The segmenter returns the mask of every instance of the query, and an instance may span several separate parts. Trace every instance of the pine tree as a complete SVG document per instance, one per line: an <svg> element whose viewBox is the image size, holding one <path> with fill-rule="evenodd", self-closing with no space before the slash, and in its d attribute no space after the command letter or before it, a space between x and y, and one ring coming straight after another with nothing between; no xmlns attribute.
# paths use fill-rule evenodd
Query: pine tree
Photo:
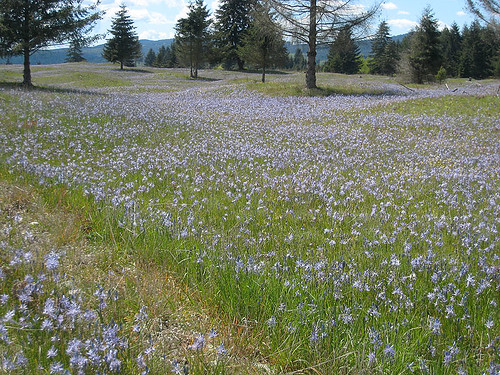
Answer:
<svg viewBox="0 0 500 375"><path fill-rule="evenodd" d="M86 60L83 56L82 49L82 42L77 38L73 38L70 43L67 53L67 56L65 61L70 63L73 62L81 62Z"/></svg>
<svg viewBox="0 0 500 375"><path fill-rule="evenodd" d="M239 55L237 51L243 44L243 39L245 34L250 27L252 20L251 16L257 0L221 0L220 5L216 12L215 33L215 45L220 51L223 64L226 69L231 69L236 65L240 71L244 68L244 61Z"/></svg>
<svg viewBox="0 0 500 375"><path fill-rule="evenodd" d="M478 21L474 21L469 28L464 28L462 36L462 45L460 65L461 76L466 77L471 77L479 79L488 77L493 71L495 60L500 47L498 38L493 30L489 28L482 28Z"/></svg>
<svg viewBox="0 0 500 375"><path fill-rule="evenodd" d="M97 3L85 7L82 0L0 0L0 56L24 55L23 84L28 87L32 86L30 56L37 51L44 47L69 41L76 34L82 36L89 33L97 20L101 17L101 13L97 11Z"/></svg>
<svg viewBox="0 0 500 375"><path fill-rule="evenodd" d="M383 21L379 26L379 27L372 44L372 53L370 63L369 61L370 72L376 74L391 75L396 72L399 59L398 46L390 37L390 29L387 22Z"/></svg>
<svg viewBox="0 0 500 375"><path fill-rule="evenodd" d="M146 55L144 61L144 65L148 67L152 67L155 61L156 57L156 55L152 48L150 49Z"/></svg>
<svg viewBox="0 0 500 375"><path fill-rule="evenodd" d="M262 82L265 83L266 69L270 66L275 66L282 65L286 62L287 54L284 41L280 30L273 20L269 10L259 5L254 12L254 20L251 26L248 30L243 39L243 45L238 48L238 55L241 59L258 68L262 68Z"/></svg>
<svg viewBox="0 0 500 375"><path fill-rule="evenodd" d="M179 20L176 26L176 34L175 38L176 46L176 54L180 61L185 63L190 66L190 76L197 79L198 73L198 68L207 58L210 42L210 38L209 27L211 23L209 18L210 14L202 0L197 0L190 4L187 17Z"/></svg>
<svg viewBox="0 0 500 375"><path fill-rule="evenodd" d="M155 67L164 68L166 67L166 61L167 53L166 48L165 46L161 46L159 49L159 50L154 61L154 65Z"/></svg>
<svg viewBox="0 0 500 375"><path fill-rule="evenodd" d="M103 49L103 57L107 60L114 63L119 61L121 70L123 70L124 65L129 66L135 65L135 60L141 57L141 45L138 39L133 22L129 15L125 5L121 5L119 10L113 20L110 32L112 34L112 38L107 41Z"/></svg>
<svg viewBox="0 0 500 375"><path fill-rule="evenodd" d="M441 33L440 38L441 48L443 55L443 61L442 65L446 70L448 76L455 77L459 77L459 67L461 51L461 39L460 31L457 24L453 23L450 30L445 27Z"/></svg>
<svg viewBox="0 0 500 375"><path fill-rule="evenodd" d="M412 70L412 80L417 83L422 83L426 80L433 80L438 71L442 65L442 57L440 41L439 39L440 33L437 26L437 21L434 16L430 7L426 7L422 16L419 24L413 36L411 50L409 60L410 66Z"/></svg>
<svg viewBox="0 0 500 375"><path fill-rule="evenodd" d="M330 48L327 61L325 65L325 71L346 74L353 74L358 73L362 63L360 56L359 48L353 40L351 28L345 26L338 34Z"/></svg>

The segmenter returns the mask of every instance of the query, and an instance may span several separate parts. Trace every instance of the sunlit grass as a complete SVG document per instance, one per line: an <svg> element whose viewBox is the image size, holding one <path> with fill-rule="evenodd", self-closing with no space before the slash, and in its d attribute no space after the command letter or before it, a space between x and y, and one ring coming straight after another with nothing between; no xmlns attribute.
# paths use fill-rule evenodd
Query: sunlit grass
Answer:
<svg viewBox="0 0 500 375"><path fill-rule="evenodd" d="M82 229L78 233L97 247L112 244L102 261L110 267L140 263L139 274L147 273L149 263L155 273L172 275L189 300L199 301L217 325L232 361L215 363L214 348L189 349L193 338L183 348L193 373L232 371L235 361L244 364L237 371L268 368L277 373L296 371L323 373L479 373L496 368L499 354L493 349L498 336L498 184L498 98L493 95L465 96L432 86L412 92L384 79L364 78L321 74L320 91L308 94L301 84L302 74L275 76L264 85L247 77L204 71L210 81L184 80L179 72L154 69L150 73L129 71L134 83L129 95L111 84L101 96L87 92L3 90L0 101L3 127L0 136L4 179L22 178L36 187L49 207L63 207L78 214ZM138 308L137 284L124 285L125 303ZM174 90L166 94L145 88L159 76ZM180 359L159 338L157 344L168 360ZM113 74L109 80L124 79L122 72L85 65L85 69L102 69ZM62 245L78 234L62 231L59 241Z"/></svg>

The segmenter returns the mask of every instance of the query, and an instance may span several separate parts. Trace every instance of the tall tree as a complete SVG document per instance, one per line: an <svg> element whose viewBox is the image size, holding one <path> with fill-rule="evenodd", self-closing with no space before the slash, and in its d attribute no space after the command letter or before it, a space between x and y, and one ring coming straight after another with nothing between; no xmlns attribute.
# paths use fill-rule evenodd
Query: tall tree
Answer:
<svg viewBox="0 0 500 375"><path fill-rule="evenodd" d="M436 75L442 64L442 58L441 47L439 38L440 34L437 21L434 17L431 7L426 7L420 20L420 22L412 38L411 49L409 60L412 71L412 79L417 83L422 83L426 80L430 79Z"/></svg>
<svg viewBox="0 0 500 375"><path fill-rule="evenodd" d="M101 13L97 10L97 3L87 6L82 5L87 2L83 0L0 0L0 56L24 55L23 85L32 86L31 76L30 56L37 51L47 46L61 44L70 40L75 33L86 35L93 27L96 21L101 17Z"/></svg>
<svg viewBox="0 0 500 375"><path fill-rule="evenodd" d="M243 38L243 45L238 48L238 56L243 60L258 68L262 68L262 82L265 83L266 70L269 66L276 65L283 65L286 61L288 56L284 41L280 30L274 21L269 10L262 6L258 5L254 13L254 19L252 24Z"/></svg>
<svg viewBox="0 0 500 375"><path fill-rule="evenodd" d="M459 76L459 67L461 51L461 47L462 39L458 25L454 22L449 30L446 26L442 31L440 37L441 48L443 56L443 61L442 65L446 70L448 76L456 77Z"/></svg>
<svg viewBox="0 0 500 375"><path fill-rule="evenodd" d="M244 61L238 53L238 48L242 46L244 35L251 26L253 10L256 4L256 0L221 0L219 8L216 11L215 33L214 34L216 47L221 51L221 57L225 67L230 70L233 66L237 66L240 71L244 68Z"/></svg>
<svg viewBox="0 0 500 375"><path fill-rule="evenodd" d="M460 63L460 69L462 77L472 77L478 79L486 78L492 73L494 62L500 51L500 45L499 36L489 27L482 27L478 21L474 21L470 27L464 28Z"/></svg>
<svg viewBox="0 0 500 375"><path fill-rule="evenodd" d="M307 57L306 88L312 89L317 87L316 80L316 64L317 46L324 45L330 43L335 37L339 31L347 26L353 30L366 24L377 12L381 2L379 2L368 9L364 10L352 0L345 0L341 1L331 0L267 0L281 19L281 24L283 25L284 35L307 44L308 48Z"/></svg>
<svg viewBox="0 0 500 375"><path fill-rule="evenodd" d="M85 61L85 58L83 57L82 48L82 44L80 40L76 38L71 40L67 53L65 62L78 62Z"/></svg>
<svg viewBox="0 0 500 375"><path fill-rule="evenodd" d="M141 45L139 41L133 25L133 21L129 15L125 5L122 4L119 11L116 14L112 22L111 30L108 31L113 35L105 44L103 50L103 57L107 60L114 63L119 61L120 65L120 69L123 70L124 65L129 66L133 66L136 59L141 58Z"/></svg>
<svg viewBox="0 0 500 375"><path fill-rule="evenodd" d="M295 52L293 59L293 69L297 70L301 70L305 68L307 64L306 60L302 51L299 47Z"/></svg>
<svg viewBox="0 0 500 375"><path fill-rule="evenodd" d="M144 61L144 65L148 67L152 67L154 63L157 56L155 52L154 52L152 48L151 47L145 57Z"/></svg>
<svg viewBox="0 0 500 375"><path fill-rule="evenodd" d="M390 28L386 21L380 22L380 24L373 40L371 59L369 63L370 72L376 74L391 75L396 72L399 59L399 53L397 44L390 39Z"/></svg>
<svg viewBox="0 0 500 375"><path fill-rule="evenodd" d="M362 63L360 56L360 52L359 48L355 43L352 36L352 30L348 27L341 29L331 46L330 49L327 62L325 66L325 71L346 74L353 74L358 73Z"/></svg>
<svg viewBox="0 0 500 375"><path fill-rule="evenodd" d="M176 26L176 34L175 38L177 50L176 52L179 59L190 66L190 74L192 78L198 78L198 68L207 58L210 42L210 36L209 29L211 22L209 18L210 14L202 0L197 0L189 5L189 12L186 18L180 19Z"/></svg>

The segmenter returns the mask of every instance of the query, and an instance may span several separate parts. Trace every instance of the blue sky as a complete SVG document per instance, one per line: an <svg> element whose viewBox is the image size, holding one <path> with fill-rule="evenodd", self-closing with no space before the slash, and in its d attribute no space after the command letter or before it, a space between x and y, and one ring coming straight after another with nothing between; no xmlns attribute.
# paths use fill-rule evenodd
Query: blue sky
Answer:
<svg viewBox="0 0 500 375"><path fill-rule="evenodd" d="M94 31L101 34L105 34L110 27L112 19L122 3L126 5L133 20L140 39L147 39L156 40L174 37L174 28L178 19L184 17L187 12L188 0L101 0L100 9L107 11L104 19L99 22ZM374 22L375 28L383 19L389 23L392 35L404 34L412 29L418 22L426 5L430 5L441 25L451 25L455 20L460 27L471 23L473 18L465 9L465 0L449 0L429 1L407 0L389 0L384 2L378 18ZM218 8L218 0L205 0L205 4L213 11ZM358 4L373 4L368 0L360 0Z"/></svg>

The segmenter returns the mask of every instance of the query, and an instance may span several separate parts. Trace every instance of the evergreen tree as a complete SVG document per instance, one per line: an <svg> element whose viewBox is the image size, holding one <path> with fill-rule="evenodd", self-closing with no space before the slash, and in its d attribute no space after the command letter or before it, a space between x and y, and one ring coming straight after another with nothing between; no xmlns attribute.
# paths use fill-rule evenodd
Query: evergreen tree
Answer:
<svg viewBox="0 0 500 375"><path fill-rule="evenodd" d="M156 67L165 68L166 66L166 61L167 53L166 48L165 46L161 46L159 49L158 53L154 61L154 66Z"/></svg>
<svg viewBox="0 0 500 375"><path fill-rule="evenodd" d="M156 55L152 48L150 49L146 55L144 61L144 65L148 67L152 67L155 61L156 57Z"/></svg>
<svg viewBox="0 0 500 375"><path fill-rule="evenodd" d="M330 48L327 61L325 65L324 71L347 74L353 74L358 73L362 63L360 56L359 48L354 41L352 35L351 27L346 27L341 30Z"/></svg>
<svg viewBox="0 0 500 375"><path fill-rule="evenodd" d="M81 62L86 60L83 56L82 49L82 44L81 40L78 39L80 38L73 38L70 43L67 53L67 56L65 61L70 63L73 62Z"/></svg>
<svg viewBox="0 0 500 375"><path fill-rule="evenodd" d="M419 24L413 36L409 61L412 72L412 80L417 83L422 83L426 80L433 80L438 71L442 65L442 58L440 41L439 39L440 33L437 26L438 24L434 16L430 7L426 7L422 16Z"/></svg>
<svg viewBox="0 0 500 375"><path fill-rule="evenodd" d="M282 65L286 62L287 54L284 41L280 30L273 20L269 10L260 5L255 11L254 20L251 26L248 30L243 39L243 45L238 48L238 55L241 59L258 68L262 68L262 82L265 82L266 69L270 66L275 66Z"/></svg>
<svg viewBox="0 0 500 375"><path fill-rule="evenodd" d="M70 40L76 34L82 36L89 33L97 20L101 17L101 13L97 11L97 3L84 7L84 0L0 0L0 56L24 55L23 83L26 87L32 86L30 56L42 48Z"/></svg>
<svg viewBox="0 0 500 375"><path fill-rule="evenodd" d="M170 46L166 46L165 61L165 67L170 68L171 68L175 67L177 63L176 50L175 43Z"/></svg>
<svg viewBox="0 0 500 375"><path fill-rule="evenodd" d="M496 55L497 57L500 46L496 32L491 28L482 28L478 21L474 21L470 27L465 27L462 36L463 40L462 45L460 65L460 69L462 77L472 77L478 79L489 77L493 71Z"/></svg>
<svg viewBox="0 0 500 375"><path fill-rule="evenodd" d="M135 66L135 60L141 57L141 45L138 39L133 22L129 15L125 5L121 5L120 8L112 22L111 30L108 31L112 34L112 38L107 41L103 49L103 57L107 60L114 63L119 61L122 71L124 66Z"/></svg>
<svg viewBox="0 0 500 375"><path fill-rule="evenodd" d="M445 28L442 30L440 37L441 48L443 56L443 61L442 65L446 70L448 76L455 77L459 76L459 67L461 51L461 38L460 31L457 24L453 22L451 29Z"/></svg>
<svg viewBox="0 0 500 375"><path fill-rule="evenodd" d="M207 58L210 42L210 38L209 29L211 22L209 18L210 14L202 0L198 0L190 4L187 17L179 20L176 26L176 54L180 61L185 63L190 66L190 74L192 78L197 78L198 74L198 68Z"/></svg>
<svg viewBox="0 0 500 375"><path fill-rule="evenodd" d="M372 44L372 50L371 59L369 63L370 72L376 74L391 75L396 72L399 58L398 47L396 43L390 39L390 29L386 21L382 21L379 27Z"/></svg>
<svg viewBox="0 0 500 375"><path fill-rule="evenodd" d="M235 65L241 71L244 67L244 61L238 53L238 48L243 45L243 39L245 34L250 27L252 21L251 16L257 0L221 0L220 5L216 12L215 33L215 45L219 50L221 55L221 59L226 69L232 69Z"/></svg>

